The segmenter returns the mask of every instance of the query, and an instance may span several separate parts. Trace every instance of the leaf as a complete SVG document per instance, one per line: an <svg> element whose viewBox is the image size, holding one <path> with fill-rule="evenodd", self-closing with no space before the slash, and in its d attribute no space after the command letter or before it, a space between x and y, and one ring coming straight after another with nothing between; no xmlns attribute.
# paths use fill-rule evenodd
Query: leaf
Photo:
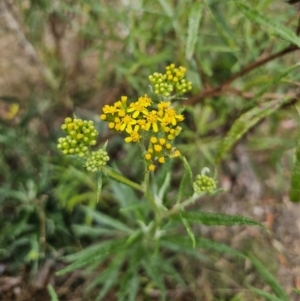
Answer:
<svg viewBox="0 0 300 301"><path fill-rule="evenodd" d="M98 211L94 210L84 206L81 206L82 210L87 214L93 217L94 220L101 225L105 225L113 228L127 234L132 234L134 231L128 227L123 223L122 222L111 217Z"/></svg>
<svg viewBox="0 0 300 301"><path fill-rule="evenodd" d="M274 100L261 104L245 113L236 120L227 134L225 138L221 141L216 158L216 163L218 163L223 159L225 155L233 146L239 139L261 120L270 115L283 105L291 100L289 99L284 99L280 100Z"/></svg>
<svg viewBox="0 0 300 301"><path fill-rule="evenodd" d="M47 289L51 298L51 301L59 301L58 297L52 285L50 284L48 284Z"/></svg>
<svg viewBox="0 0 300 301"><path fill-rule="evenodd" d="M271 294L256 288L252 287L250 287L250 290L259 295L263 297L267 300L274 301L282 301L282 300L273 295L271 295Z"/></svg>
<svg viewBox="0 0 300 301"><path fill-rule="evenodd" d="M130 259L128 266L125 272L120 280L120 286L118 296L118 301L127 300L125 301L130 300L135 301L136 299L136 293L137 295L139 281L137 272L142 260L143 260L144 256L144 252L143 248L137 247L132 250L133 251L127 255ZM129 296L129 298L125 297Z"/></svg>
<svg viewBox="0 0 300 301"><path fill-rule="evenodd" d="M187 219L182 216L182 212L180 215L181 220L185 227L192 241L193 248L195 248L195 245L196 243L194 234L187 220Z"/></svg>
<svg viewBox="0 0 300 301"><path fill-rule="evenodd" d="M184 288L186 288L186 284L185 284L184 280L181 275L181 272L176 269L170 260L164 260L160 262L160 263L164 271L174 279Z"/></svg>
<svg viewBox="0 0 300 301"><path fill-rule="evenodd" d="M192 171L189 164L184 156L180 156L180 158L182 161L184 165L184 173L182 179L180 183L179 189L177 197L177 203L179 203L183 195L184 196L191 196L194 192L192 185L193 183L193 176ZM186 189L187 184L189 187ZM186 191L187 189L187 193Z"/></svg>
<svg viewBox="0 0 300 301"><path fill-rule="evenodd" d="M249 257L252 263L263 278L272 289L278 298L282 301L289 301L289 299L284 290L273 276L274 275L270 274L260 261L257 259L252 255L249 256Z"/></svg>
<svg viewBox="0 0 300 301"><path fill-rule="evenodd" d="M102 180L102 171L100 170L98 171L97 180L97 195L96 199L97 203L98 203L102 188L103 183Z"/></svg>
<svg viewBox="0 0 300 301"><path fill-rule="evenodd" d="M230 48L230 52L237 51L239 47L238 48L238 44L236 41L235 34L227 24L220 14L218 12L214 7L213 5L207 5L208 8L210 12L212 21L215 23L217 30L218 33L221 38L226 45Z"/></svg>
<svg viewBox="0 0 300 301"><path fill-rule="evenodd" d="M191 10L188 19L188 28L186 46L186 53L185 55L187 60L191 59L194 53L195 47L197 40L198 32L203 9L203 4L199 2L196 2L192 5Z"/></svg>
<svg viewBox="0 0 300 301"><path fill-rule="evenodd" d="M160 264L160 259L159 261L158 255L153 255L145 259L144 259L142 263L147 275L151 278L154 283L159 289L162 295L162 300L166 300L166 290L163 278L162 268Z"/></svg>
<svg viewBox="0 0 300 301"><path fill-rule="evenodd" d="M204 238L196 238L196 248L202 248L211 250L215 251L219 253L226 253L235 256L246 258L246 256L242 253L233 249L230 247L224 244L217 242ZM170 242L183 248L187 249L191 249L190 239L186 237L180 236L171 236L167 238L166 237L165 241Z"/></svg>
<svg viewBox="0 0 300 301"><path fill-rule="evenodd" d="M200 223L206 225L223 225L227 226L240 225L255 225L260 227L266 229L264 226L257 222L249 218L237 215L229 215L217 213L203 212L197 211L193 211L191 212L181 212L181 214L176 216L176 215L171 217L175 219L180 219L185 218L188 222L195 223Z"/></svg>
<svg viewBox="0 0 300 301"><path fill-rule="evenodd" d="M120 240L116 240L105 242L107 243L102 244L93 252L83 255L76 261L65 268L57 272L56 275L60 276L72 271L96 262L99 261L99 262L104 258L111 254L118 252L123 249L125 248L125 239L118 239Z"/></svg>
<svg viewBox="0 0 300 301"><path fill-rule="evenodd" d="M266 28L270 33L278 36L284 40L296 45L300 48L300 38L291 30L283 25L276 22L275 23L273 19L268 18L266 15L262 15L260 12L255 9L248 6L240 2L235 2L236 5L241 12L251 21Z"/></svg>
<svg viewBox="0 0 300 301"><path fill-rule="evenodd" d="M298 128L299 133L298 134L297 144L296 151L296 161L294 166L292 170L291 179L291 181L289 195L291 201L296 203L300 202L300 131Z"/></svg>
<svg viewBox="0 0 300 301"><path fill-rule="evenodd" d="M118 274L121 267L124 261L125 256L125 252L120 252L120 253L116 255L110 264L105 270L101 272L100 276L95 279L89 286L88 288L89 290L96 286L98 284L104 283L104 284L101 288L100 292L96 299L96 301L104 300L103 299L107 293L113 286L115 284L118 282Z"/></svg>

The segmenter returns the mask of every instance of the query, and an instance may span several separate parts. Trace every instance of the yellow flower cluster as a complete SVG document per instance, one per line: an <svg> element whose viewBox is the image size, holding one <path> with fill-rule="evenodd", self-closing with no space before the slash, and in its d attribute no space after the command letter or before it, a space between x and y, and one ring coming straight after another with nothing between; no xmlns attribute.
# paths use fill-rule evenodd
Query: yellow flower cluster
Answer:
<svg viewBox="0 0 300 301"><path fill-rule="evenodd" d="M154 171L156 162L163 164L168 156L172 158L180 156L180 152L176 148L172 147L172 141L181 133L181 127L177 124L184 120L184 116L180 114L171 106L171 102L161 102L156 104L146 95L139 97L137 101L129 104L128 105L126 96L122 96L121 99L112 105L105 105L103 108L103 114L100 115L100 118L108 123L109 128L113 130L127 133L128 135L125 139L126 142L137 142L144 146L145 150L144 157L147 163L147 166L150 171ZM148 147L145 148L144 143L149 142Z"/></svg>

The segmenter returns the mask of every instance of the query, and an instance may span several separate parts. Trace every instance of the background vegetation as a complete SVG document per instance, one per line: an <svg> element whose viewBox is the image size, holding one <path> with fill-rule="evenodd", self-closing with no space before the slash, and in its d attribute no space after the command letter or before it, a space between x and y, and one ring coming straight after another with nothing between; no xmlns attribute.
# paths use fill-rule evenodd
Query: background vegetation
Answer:
<svg viewBox="0 0 300 301"><path fill-rule="evenodd" d="M141 163L135 159L139 150L124 144L122 138L109 131L99 118L103 104L113 104L122 94L134 98L145 93L148 75L173 62L187 67L189 80L193 81L193 91L186 100L185 127L178 147L187 158L196 174L205 166L213 168L218 154L219 185L228 191L217 197L204 200L203 205L207 210L249 216L261 222L270 229L270 234L251 228L200 227L194 230L200 235L224 242L242 251L251 251L278 279L293 301L298 299L293 287L300 289L299 234L299 208L287 199L298 130L297 100L299 96L299 69L294 65L299 62L298 15L296 8L278 0L253 0L246 4L265 17L283 26L278 29L256 16L256 25L243 7L234 1L216 0L197 1L189 0L117 0L113 1L91 0L14 0L1 2L0 56L0 209L0 294L8 300L31 300L35 297L48 298L47 284L52 284L60 300L95 300L99 289L86 290L89 281L101 272L101 265L94 273L75 272L71 275L58 277L53 273L65 265L61 256L75 252L105 238L92 215L85 212L104 212L111 216L118 217L123 194L110 183L105 183L100 201L96 203L97 184L93 175L85 173L79 164L60 155L56 149L56 141L61 134L60 125L65 117L75 114L81 118L94 120L100 133L99 144L109 140L108 149L113 164L130 178L136 179L143 169ZM199 266L180 255L178 269L189 285L185 294L175 287L169 287L172 300L263 300L248 289L249 285L270 291L270 287L259 277L252 264L238 261L226 255L204 254L213 256L215 265ZM243 115L243 123L252 122L242 114L269 101L279 102L272 115L258 120L248 134L242 138L234 148L227 144L220 150L220 144L236 119ZM146 287L140 295L140 300L159 300L155 290ZM177 164L172 184L175 188L183 174L182 165ZM106 300L116 300L112 291Z"/></svg>

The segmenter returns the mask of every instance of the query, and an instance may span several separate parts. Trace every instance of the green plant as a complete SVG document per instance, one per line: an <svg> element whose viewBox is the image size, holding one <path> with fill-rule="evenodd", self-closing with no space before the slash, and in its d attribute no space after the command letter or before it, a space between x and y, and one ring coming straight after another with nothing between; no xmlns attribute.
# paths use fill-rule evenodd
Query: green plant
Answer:
<svg viewBox="0 0 300 301"><path fill-rule="evenodd" d="M96 300L102 300L111 288L118 286L118 300L135 300L138 293L150 294L154 290L159 290L161 299L166 301L166 288L168 282L177 283L183 287L187 286L185 281L176 268L174 259L168 259L168 253L179 252L199 258L196 248L205 248L216 252L227 253L243 258L244 255L223 244L200 237L196 237L192 229L193 224L198 223L210 226L215 225L254 225L264 227L257 222L246 217L206 212L199 210L187 210L190 205L200 201L203 196L216 194L223 189L217 189L215 180L206 174L210 171L204 167L201 173L194 178L191 168L186 159L175 146L175 138L181 134L182 129L179 125L184 119L180 105L180 96L191 89L191 83L184 80L185 68L170 64L164 74L155 73L149 77L152 87L152 97L145 95L128 104L128 99L124 96L112 105L105 105L100 118L107 123L110 129L127 135L125 142L140 145L140 160L144 165L144 179L139 183L133 182L114 169L106 165L107 160L106 145L97 151L91 150L96 133L91 122L75 118L67 118L61 128L69 135L65 138L59 138L58 148L64 155L71 155L81 160L83 165L89 170L97 172L99 196L103 177L108 177L119 205L119 215L114 217L82 207L83 212L94 220L100 227L99 231L105 235L106 239L65 258L74 262L56 274L60 275L84 267L92 270L105 263L106 267L98 277L90 284L90 288L100 284L102 288ZM173 162L178 157L185 170L176 193L169 188L172 178ZM184 225L187 235L180 232L180 224ZM74 225L79 231L80 226ZM100 154L97 160L95 154ZM93 160L93 168L90 167Z"/></svg>

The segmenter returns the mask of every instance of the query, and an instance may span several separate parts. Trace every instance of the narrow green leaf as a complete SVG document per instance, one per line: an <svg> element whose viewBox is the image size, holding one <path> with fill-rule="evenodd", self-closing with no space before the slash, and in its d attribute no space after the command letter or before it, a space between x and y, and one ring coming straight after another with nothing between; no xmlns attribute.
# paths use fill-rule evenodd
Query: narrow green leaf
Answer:
<svg viewBox="0 0 300 301"><path fill-rule="evenodd" d="M130 280L130 281L128 285L129 290L128 297L128 301L136 301L136 297L138 292L139 286L139 276L137 272L136 271Z"/></svg>
<svg viewBox="0 0 300 301"><path fill-rule="evenodd" d="M128 227L123 223L120 221L106 215L98 211L93 210L85 206L81 206L82 210L87 214L93 217L96 222L103 225L109 226L124 233L128 234L132 234L134 231Z"/></svg>
<svg viewBox="0 0 300 301"><path fill-rule="evenodd" d="M228 246L224 244L204 238L196 238L196 248L202 248L211 250L215 251L219 253L226 253L230 255L246 258L246 256L240 252L235 250ZM166 237L165 241L173 243L173 244L181 246L182 248L191 249L190 239L186 237L181 236L171 236L167 238Z"/></svg>
<svg viewBox="0 0 300 301"><path fill-rule="evenodd" d="M159 0L159 2L165 12L168 17L173 17L174 13L173 9L170 5L170 3L166 0Z"/></svg>
<svg viewBox="0 0 300 301"><path fill-rule="evenodd" d="M175 215L171 217L175 219L180 219L185 218L188 222L195 223L200 223L206 225L223 225L227 226L240 225L255 225L260 227L266 229L263 225L249 218L237 215L229 215L217 213L204 212L196 211L193 211L189 212L183 212L179 215Z"/></svg>
<svg viewBox="0 0 300 301"><path fill-rule="evenodd" d="M235 51L237 51L239 48L235 38L235 34L230 28L227 24L227 23L224 19L215 8L213 5L206 5L209 10L211 15L211 19L215 24L219 35L223 41L230 48L230 52Z"/></svg>
<svg viewBox="0 0 300 301"><path fill-rule="evenodd" d="M170 260L163 260L159 263L161 264L164 271L174 279L181 285L181 287L185 288L186 286L185 282L181 275L181 274L174 266Z"/></svg>
<svg viewBox="0 0 300 301"><path fill-rule="evenodd" d="M104 284L101 288L100 292L96 299L96 301L101 301L106 295L111 288L117 283L118 283L118 274L121 267L124 261L125 256L125 252L120 252L114 258L106 270L102 271L99 277L95 279L95 281L87 288L89 289L93 288L96 284L104 283Z"/></svg>
<svg viewBox="0 0 300 301"><path fill-rule="evenodd" d="M48 284L47 289L49 293L51 300L52 301L59 301L58 297L52 285L50 284Z"/></svg>
<svg viewBox="0 0 300 301"><path fill-rule="evenodd" d="M206 256L199 253L197 249L194 249L189 240L189 244L187 247L185 244L183 245L180 244L180 240L183 238L180 236L179 235L178 240L173 237L171 238L175 240L173 241L161 240L161 246L167 249L171 250L176 253L187 254L185 255L191 256L202 261L207 262L211 260Z"/></svg>
<svg viewBox="0 0 300 301"><path fill-rule="evenodd" d="M284 40L296 45L300 48L300 39L292 30L285 26L276 22L272 19L268 18L264 13L264 15L255 9L248 6L240 2L235 2L236 5L241 12L252 22L262 26L267 29L270 33L275 35L283 39Z"/></svg>
<svg viewBox="0 0 300 301"><path fill-rule="evenodd" d="M122 276L120 280L120 286L118 296L118 301L128 300L129 299L134 301L135 300L138 289L138 285L139 281L137 273L137 271L144 257L144 250L139 247L135 247L128 255L129 258L130 256L130 262L129 260L128 266L125 272ZM129 298L127 297L130 296Z"/></svg>
<svg viewBox="0 0 300 301"><path fill-rule="evenodd" d="M293 288L293 291L299 295L300 295L300 290L295 288Z"/></svg>
<svg viewBox="0 0 300 301"><path fill-rule="evenodd" d="M266 117L270 115L277 110L283 105L290 101L290 99L284 99L280 100L275 100L264 103L252 109L245 113L236 120L227 134L225 138L221 141L216 158L216 163L218 163L223 159L225 155L241 137L260 121Z"/></svg>
<svg viewBox="0 0 300 301"><path fill-rule="evenodd" d="M96 202L98 203L102 188L102 183L103 185L102 178L102 172L103 171L99 170L97 178L97 193Z"/></svg>
<svg viewBox="0 0 300 301"><path fill-rule="evenodd" d="M293 168L291 176L291 182L289 194L290 199L292 202L299 203L300 201L300 130L298 129L299 132L298 135L296 150L296 161Z"/></svg>
<svg viewBox="0 0 300 301"><path fill-rule="evenodd" d="M192 171L189 164L184 156L181 156L180 159L182 160L184 167L184 173L182 179L180 183L179 189L177 197L177 203L179 203L182 197L185 196L191 196L194 192L192 185L193 183L193 176Z"/></svg>
<svg viewBox="0 0 300 301"><path fill-rule="evenodd" d="M83 256L79 259L65 268L55 273L59 276L88 265L95 262L100 261L105 257L121 250L125 248L125 239L120 239L118 240L110 241L105 244L102 245L93 252L87 256Z"/></svg>
<svg viewBox="0 0 300 301"><path fill-rule="evenodd" d="M273 295L271 295L271 294L256 288L252 287L250 287L250 290L259 295L265 298L265 300L276 301L282 301L282 300Z"/></svg>
<svg viewBox="0 0 300 301"><path fill-rule="evenodd" d="M142 263L145 270L148 275L159 289L162 295L162 300L166 301L166 290L163 278L163 274L161 264L160 266L160 261L157 256L159 255L151 255L153 256L147 258L147 261L145 258Z"/></svg>
<svg viewBox="0 0 300 301"><path fill-rule="evenodd" d="M192 245L194 249L195 247L195 245L196 243L194 234L187 220L187 219L182 216L182 212L180 215L181 220L185 227L192 241Z"/></svg>
<svg viewBox="0 0 300 301"><path fill-rule="evenodd" d="M198 32L203 9L203 4L200 2L196 2L192 5L188 19L188 29L187 33L186 50L186 59L189 60L191 59L194 53L195 47L197 40Z"/></svg>
<svg viewBox="0 0 300 301"><path fill-rule="evenodd" d="M250 255L249 258L250 258L252 263L263 278L272 289L278 298L282 301L289 301L289 299L284 290L273 276L272 274L267 271L267 270L259 260L252 255Z"/></svg>

